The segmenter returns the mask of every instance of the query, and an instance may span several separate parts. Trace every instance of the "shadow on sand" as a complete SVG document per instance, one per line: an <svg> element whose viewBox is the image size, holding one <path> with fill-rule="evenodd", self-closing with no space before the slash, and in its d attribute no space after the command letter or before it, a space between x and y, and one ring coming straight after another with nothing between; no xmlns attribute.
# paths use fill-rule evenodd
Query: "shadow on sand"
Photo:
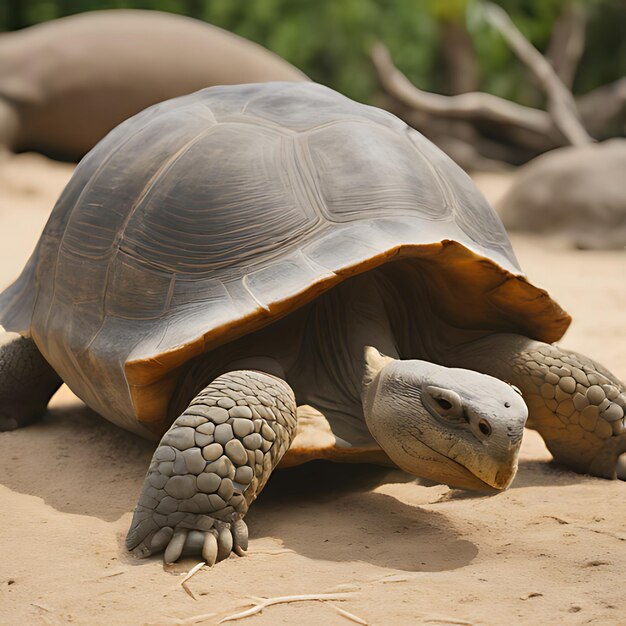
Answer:
<svg viewBox="0 0 626 626"><path fill-rule="evenodd" d="M273 474L263 493L248 515L252 537L274 536L281 539L285 547L311 559L342 560L337 546L349 546L352 560L367 562L378 566L408 571L439 571L455 569L469 564L479 552L474 544L461 538L444 514L406 504L392 496L371 491L379 486L403 476L398 471L367 465L340 465L322 461L315 461L302 466Z"/></svg>

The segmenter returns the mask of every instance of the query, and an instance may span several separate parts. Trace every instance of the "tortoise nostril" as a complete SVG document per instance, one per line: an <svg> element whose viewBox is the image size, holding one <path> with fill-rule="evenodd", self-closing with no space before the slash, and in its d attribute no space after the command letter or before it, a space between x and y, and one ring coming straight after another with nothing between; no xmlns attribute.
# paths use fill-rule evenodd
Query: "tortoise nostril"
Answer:
<svg viewBox="0 0 626 626"><path fill-rule="evenodd" d="M488 436L491 434L492 430L490 424L486 420L482 419L480 421L478 425L480 431L483 435Z"/></svg>

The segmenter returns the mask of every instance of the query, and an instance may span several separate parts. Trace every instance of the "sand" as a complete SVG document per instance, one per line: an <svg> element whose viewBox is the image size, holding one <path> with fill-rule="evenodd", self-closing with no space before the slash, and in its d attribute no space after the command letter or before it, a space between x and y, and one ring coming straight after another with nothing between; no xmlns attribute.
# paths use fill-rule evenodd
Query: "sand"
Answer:
<svg viewBox="0 0 626 626"><path fill-rule="evenodd" d="M198 562L190 559L166 569L158 558L138 562L124 552L123 541L152 451L152 445L105 422L62 387L42 423L0 436L0 624L194 624L193 616L215 614L197 622L209 625L250 606L249 596L275 597L306 594L345 594L337 599L278 604L238 623L257 625L298 624L348 625L356 622L338 611L342 609L371 625L454 624L624 624L626 607L622 585L626 556L626 483L581 476L554 466L538 434L526 432L517 479L507 492L489 498L418 480L402 472L374 467L315 463L276 473L247 517L252 535L248 557L233 557L212 569L202 569L186 584L193 597L181 587L182 576ZM626 252L575 252L538 238L513 237L514 247L530 278L547 289L576 318L562 345L591 354L626 380ZM27 153L0 164L0 287L9 283L19 272L72 168ZM478 180L490 198L503 191L511 178L501 175Z"/></svg>

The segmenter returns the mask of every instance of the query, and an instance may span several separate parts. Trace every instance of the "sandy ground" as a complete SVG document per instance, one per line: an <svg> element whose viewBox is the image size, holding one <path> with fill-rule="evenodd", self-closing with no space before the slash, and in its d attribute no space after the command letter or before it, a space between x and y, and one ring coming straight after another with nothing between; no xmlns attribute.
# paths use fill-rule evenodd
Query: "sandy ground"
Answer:
<svg viewBox="0 0 626 626"><path fill-rule="evenodd" d="M252 532L249 557L230 559L211 570L201 569L187 584L195 599L181 588L182 575L196 564L191 560L166 569L158 558L136 562L123 550L123 541L152 451L152 445L103 421L63 388L42 423L0 437L0 624L195 624L194 616L215 614L197 622L211 624L249 606L249 596L272 597L305 594L346 594L338 599L275 605L239 623L254 625L299 624L347 625L354 622L339 609L352 613L365 623L381 625L444 624L624 624L626 606L622 585L626 555L626 484L576 475L555 467L537 434L526 433L519 473L509 491L487 498L421 482L401 472L366 466L336 466L318 463L276 473L247 517ZM513 244L530 278L548 289L576 319L562 344L593 355L626 380L626 253L572 252L544 240L516 237ZM22 155L0 165L0 287L14 278L28 257L51 208L72 170L34 155ZM491 198L507 187L506 176L481 178L480 183Z"/></svg>

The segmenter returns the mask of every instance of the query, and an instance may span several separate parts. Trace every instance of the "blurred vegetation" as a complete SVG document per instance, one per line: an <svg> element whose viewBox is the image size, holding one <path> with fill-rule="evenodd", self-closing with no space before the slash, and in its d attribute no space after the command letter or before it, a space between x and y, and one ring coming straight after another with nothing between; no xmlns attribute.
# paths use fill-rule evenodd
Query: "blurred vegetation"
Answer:
<svg viewBox="0 0 626 626"><path fill-rule="evenodd" d="M447 93L454 92L454 61L450 59L451 36L460 44L457 62L470 55L472 59L472 87L531 105L541 104L541 97L500 35L487 26L476 10L479 0L0 0L0 30L12 30L83 11L116 8L152 9L187 15L215 24L264 45L300 68L312 78L359 100L372 101L376 90L376 80L368 53L374 41L380 38L387 44L397 65L421 89ZM548 46L553 25L568 3L578 1L587 15L587 43L574 85L574 93L583 93L626 74L626 39L624 35L626 4L621 0L498 0L525 35L543 52ZM457 73L466 71L457 64Z"/></svg>

